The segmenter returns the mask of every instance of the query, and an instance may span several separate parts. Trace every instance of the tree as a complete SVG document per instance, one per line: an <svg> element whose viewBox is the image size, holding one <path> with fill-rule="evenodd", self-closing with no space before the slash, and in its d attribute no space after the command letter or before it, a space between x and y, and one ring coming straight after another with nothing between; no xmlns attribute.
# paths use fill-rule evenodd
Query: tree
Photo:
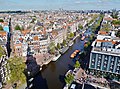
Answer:
<svg viewBox="0 0 120 89"><path fill-rule="evenodd" d="M21 30L21 28L18 24L15 26L15 30Z"/></svg>
<svg viewBox="0 0 120 89"><path fill-rule="evenodd" d="M63 40L63 44L65 47L66 43L66 40Z"/></svg>
<svg viewBox="0 0 120 89"><path fill-rule="evenodd" d="M0 46L0 59L2 55L6 55L6 53L4 49Z"/></svg>
<svg viewBox="0 0 120 89"><path fill-rule="evenodd" d="M85 51L86 50L88 46L87 42L84 46Z"/></svg>
<svg viewBox="0 0 120 89"><path fill-rule="evenodd" d="M32 23L34 23L36 20L36 18L33 18L31 22Z"/></svg>
<svg viewBox="0 0 120 89"><path fill-rule="evenodd" d="M60 43L57 43L57 48L60 49L61 48Z"/></svg>
<svg viewBox="0 0 120 89"><path fill-rule="evenodd" d="M113 19L112 24L116 25L120 25L120 20L114 20Z"/></svg>
<svg viewBox="0 0 120 89"><path fill-rule="evenodd" d="M66 85L67 84L71 84L72 83L74 78L73 74L71 74L69 73L65 78Z"/></svg>
<svg viewBox="0 0 120 89"><path fill-rule="evenodd" d="M83 26L81 24L77 27L80 29L83 29Z"/></svg>
<svg viewBox="0 0 120 89"><path fill-rule="evenodd" d="M25 30L23 25L21 28L21 30Z"/></svg>
<svg viewBox="0 0 120 89"><path fill-rule="evenodd" d="M94 37L93 33L92 35L91 33L89 40L92 41Z"/></svg>
<svg viewBox="0 0 120 89"><path fill-rule="evenodd" d="M24 62L23 61L24 59L20 57L12 57L14 58L10 58L8 61L9 66L8 64L9 68L10 66L10 73L11 77L10 75L10 80L7 81L13 84L14 83L19 83L17 84L21 83L21 84L25 83L26 79L26 78L23 72L24 72L25 66L26 66Z"/></svg>
<svg viewBox="0 0 120 89"><path fill-rule="evenodd" d="M70 39L74 37L74 33L70 33L69 35L68 33L68 38L70 38Z"/></svg>
<svg viewBox="0 0 120 89"><path fill-rule="evenodd" d="M55 53L55 47L50 49L50 53L53 54Z"/></svg>
<svg viewBox="0 0 120 89"><path fill-rule="evenodd" d="M0 31L3 31L3 28L0 24Z"/></svg>
<svg viewBox="0 0 120 89"><path fill-rule="evenodd" d="M3 19L0 19L0 22L4 22Z"/></svg>
<svg viewBox="0 0 120 89"><path fill-rule="evenodd" d="M78 62L77 60L74 66L75 68L79 68L80 66L79 60Z"/></svg>
<svg viewBox="0 0 120 89"><path fill-rule="evenodd" d="M111 18L117 19L118 17L118 12L114 11L113 11L111 15L113 17Z"/></svg>
<svg viewBox="0 0 120 89"><path fill-rule="evenodd" d="M116 35L118 37L120 37L120 30L119 30Z"/></svg>
<svg viewBox="0 0 120 89"><path fill-rule="evenodd" d="M52 54L56 53L55 52L55 46L54 42L51 42L49 46L50 52Z"/></svg>

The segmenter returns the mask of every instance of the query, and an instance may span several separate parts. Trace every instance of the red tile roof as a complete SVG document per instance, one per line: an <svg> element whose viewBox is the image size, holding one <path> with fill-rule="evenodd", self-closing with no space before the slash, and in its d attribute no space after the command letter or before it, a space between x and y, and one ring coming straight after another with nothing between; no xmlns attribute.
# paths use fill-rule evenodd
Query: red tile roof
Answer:
<svg viewBox="0 0 120 89"><path fill-rule="evenodd" d="M7 33L4 31L0 31L0 34L3 38L3 36L7 36Z"/></svg>
<svg viewBox="0 0 120 89"><path fill-rule="evenodd" d="M39 40L38 36L34 36L33 40L35 41Z"/></svg>
<svg viewBox="0 0 120 89"><path fill-rule="evenodd" d="M115 45L116 41L113 41L105 40L96 40L96 42L112 42L113 45L114 43Z"/></svg>
<svg viewBox="0 0 120 89"><path fill-rule="evenodd" d="M20 32L25 35L31 31L32 30L25 30L23 31Z"/></svg>
<svg viewBox="0 0 120 89"><path fill-rule="evenodd" d="M105 31L104 31L99 31L98 33L102 35L105 35L109 33Z"/></svg>

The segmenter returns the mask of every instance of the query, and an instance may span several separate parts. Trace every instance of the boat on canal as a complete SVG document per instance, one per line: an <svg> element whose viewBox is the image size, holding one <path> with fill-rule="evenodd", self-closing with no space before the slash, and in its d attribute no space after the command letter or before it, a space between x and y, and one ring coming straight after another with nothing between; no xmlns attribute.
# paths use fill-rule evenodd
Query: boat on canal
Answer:
<svg viewBox="0 0 120 89"><path fill-rule="evenodd" d="M58 60L61 55L62 54L59 54L55 55L55 56L52 61L54 61Z"/></svg>
<svg viewBox="0 0 120 89"><path fill-rule="evenodd" d="M71 46L75 43L72 41L71 41L67 44L70 46Z"/></svg>
<svg viewBox="0 0 120 89"><path fill-rule="evenodd" d="M70 48L68 47L63 47L65 48L60 49L60 53L63 54Z"/></svg>
<svg viewBox="0 0 120 89"><path fill-rule="evenodd" d="M70 58L74 58L79 54L80 50L76 50L71 54Z"/></svg>
<svg viewBox="0 0 120 89"><path fill-rule="evenodd" d="M85 36L84 36L81 38L82 42L85 38Z"/></svg>

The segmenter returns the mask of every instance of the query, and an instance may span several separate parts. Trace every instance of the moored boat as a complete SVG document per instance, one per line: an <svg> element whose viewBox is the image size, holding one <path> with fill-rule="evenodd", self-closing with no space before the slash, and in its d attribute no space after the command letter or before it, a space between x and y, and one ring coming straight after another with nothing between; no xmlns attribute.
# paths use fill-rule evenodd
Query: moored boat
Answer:
<svg viewBox="0 0 120 89"><path fill-rule="evenodd" d="M85 39L85 36L84 36L80 39L83 40Z"/></svg>
<svg viewBox="0 0 120 89"><path fill-rule="evenodd" d="M58 59L60 59L58 58L62 55L60 54L57 55L56 54L52 61L56 61Z"/></svg>
<svg viewBox="0 0 120 89"><path fill-rule="evenodd" d="M71 46L75 43L72 41L71 41L67 44L70 46Z"/></svg>
<svg viewBox="0 0 120 89"><path fill-rule="evenodd" d="M61 49L60 52L62 54L64 54L69 48L70 47L65 47Z"/></svg>
<svg viewBox="0 0 120 89"><path fill-rule="evenodd" d="M76 50L71 54L70 58L74 58L76 55L77 57L77 55L80 51L81 50Z"/></svg>

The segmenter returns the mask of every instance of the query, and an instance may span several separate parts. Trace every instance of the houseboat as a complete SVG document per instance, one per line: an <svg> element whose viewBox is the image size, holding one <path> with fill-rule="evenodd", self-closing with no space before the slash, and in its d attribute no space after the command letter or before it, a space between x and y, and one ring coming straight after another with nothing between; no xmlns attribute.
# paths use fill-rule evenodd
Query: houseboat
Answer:
<svg viewBox="0 0 120 89"><path fill-rule="evenodd" d="M52 61L56 61L58 59L60 59L58 58L62 55L61 54L57 54L57 56L56 54Z"/></svg>

